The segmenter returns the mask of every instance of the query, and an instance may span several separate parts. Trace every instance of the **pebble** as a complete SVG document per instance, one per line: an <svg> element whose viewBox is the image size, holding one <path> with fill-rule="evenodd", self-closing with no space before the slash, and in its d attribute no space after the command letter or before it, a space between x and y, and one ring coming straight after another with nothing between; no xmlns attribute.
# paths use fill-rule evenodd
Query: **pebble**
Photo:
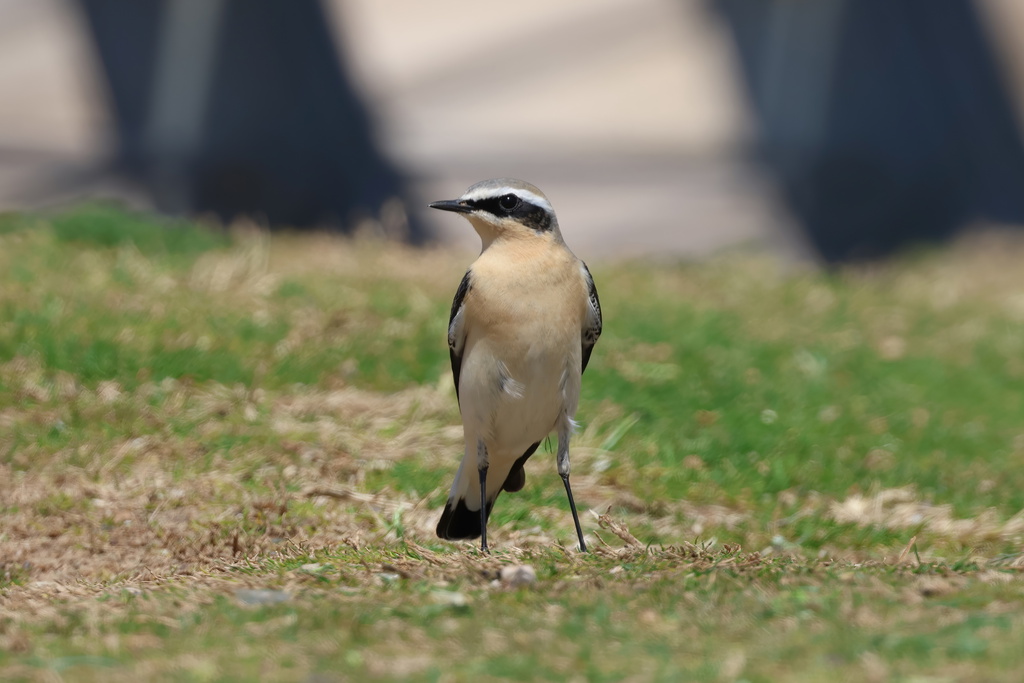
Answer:
<svg viewBox="0 0 1024 683"><path fill-rule="evenodd" d="M532 584L537 581L537 576L535 571L531 565L520 565L518 566L507 566L502 568L500 572L500 580L503 585L513 588L518 588Z"/></svg>
<svg viewBox="0 0 1024 683"><path fill-rule="evenodd" d="M235 591L235 597L242 603L246 605L266 605L282 603L290 600L292 596L288 593L284 591L267 589L240 589Z"/></svg>

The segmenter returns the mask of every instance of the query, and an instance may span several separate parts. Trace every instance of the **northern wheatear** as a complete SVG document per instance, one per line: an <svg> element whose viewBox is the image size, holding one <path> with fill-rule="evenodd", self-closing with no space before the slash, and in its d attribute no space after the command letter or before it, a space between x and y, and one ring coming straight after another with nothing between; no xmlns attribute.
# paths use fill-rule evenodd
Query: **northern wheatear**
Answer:
<svg viewBox="0 0 1024 683"><path fill-rule="evenodd" d="M458 199L431 203L432 208L464 214L482 239L482 252L463 277L452 304L448 333L452 369L464 427L465 452L436 532L443 539L481 538L481 551L487 551L486 522L500 491L518 492L525 484L524 465L545 437L556 431L558 439L557 468L566 490L581 551L587 550L569 482L569 445L581 389L581 378L603 327L597 291L588 268L566 247L549 201L539 189L523 181L502 178L477 183Z"/></svg>

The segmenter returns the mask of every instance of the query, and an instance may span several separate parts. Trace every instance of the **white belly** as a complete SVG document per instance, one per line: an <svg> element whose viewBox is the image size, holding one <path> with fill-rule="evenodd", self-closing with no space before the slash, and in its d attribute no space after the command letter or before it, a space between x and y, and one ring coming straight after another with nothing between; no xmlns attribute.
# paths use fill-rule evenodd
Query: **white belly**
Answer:
<svg viewBox="0 0 1024 683"><path fill-rule="evenodd" d="M460 400L468 452L482 438L487 447L492 464L509 459L509 465L530 446L546 437L574 415L579 393L579 374L568 371L573 355L571 346L534 343L526 347L514 342L501 349L493 340L480 340L465 350L460 381Z"/></svg>

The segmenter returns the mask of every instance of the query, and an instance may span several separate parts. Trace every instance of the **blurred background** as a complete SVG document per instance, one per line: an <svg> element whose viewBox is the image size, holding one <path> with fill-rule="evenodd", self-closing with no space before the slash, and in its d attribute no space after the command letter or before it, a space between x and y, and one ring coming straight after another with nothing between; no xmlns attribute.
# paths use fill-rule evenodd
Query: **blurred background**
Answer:
<svg viewBox="0 0 1024 683"><path fill-rule="evenodd" d="M618 256L698 257L738 245L833 262L877 257L917 242L942 240L972 226L1024 224L1024 155L1020 138L1024 107L1024 2L1003 0L577 0L494 3L440 0L0 0L0 211L47 208L90 198L108 198L175 215L251 216L274 227L352 229L362 224L417 244L436 240L476 248L478 238L461 222L428 214L427 201L455 197L476 180L509 174L540 186L553 201L573 250L586 258Z"/></svg>

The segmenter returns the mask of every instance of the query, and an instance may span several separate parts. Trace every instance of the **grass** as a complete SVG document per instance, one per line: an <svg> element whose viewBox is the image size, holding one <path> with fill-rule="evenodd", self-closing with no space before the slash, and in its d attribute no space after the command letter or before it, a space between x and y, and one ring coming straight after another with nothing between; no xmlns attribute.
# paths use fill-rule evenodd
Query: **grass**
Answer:
<svg viewBox="0 0 1024 683"><path fill-rule="evenodd" d="M493 556L437 540L431 533L459 456L461 433L444 342L449 300L471 256L320 235L274 235L241 226L224 233L185 223L171 225L109 206L84 206L59 216L0 216L0 679L95 680L490 680L1012 680L1024 662L1024 581L1024 242L1012 236L984 236L880 265L821 273L739 253L689 265L593 264L607 324L587 373L573 453L573 483L592 553L580 556L548 444L533 462L525 490L501 498L492 517ZM536 581L517 587L507 573L522 564L534 568Z"/></svg>

